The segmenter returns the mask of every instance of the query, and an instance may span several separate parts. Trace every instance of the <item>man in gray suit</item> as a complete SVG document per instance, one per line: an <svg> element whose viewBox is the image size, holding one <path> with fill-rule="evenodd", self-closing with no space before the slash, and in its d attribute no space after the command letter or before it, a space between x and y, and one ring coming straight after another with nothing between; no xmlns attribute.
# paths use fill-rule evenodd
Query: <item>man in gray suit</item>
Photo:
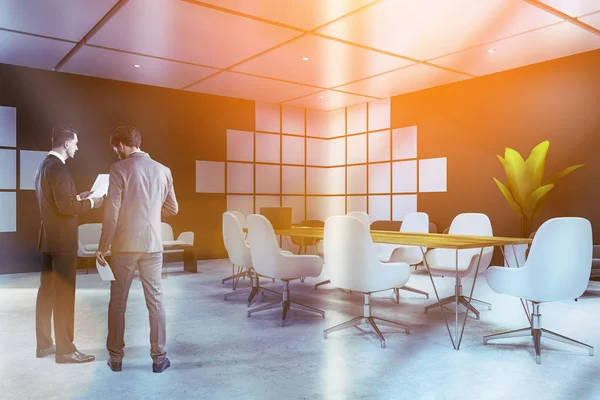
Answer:
<svg viewBox="0 0 600 400"><path fill-rule="evenodd" d="M96 258L101 265L107 265L104 256L111 250L111 267L116 279L111 282L108 316L108 329L107 346L110 356L107 364L114 371L121 371L124 352L125 311L128 295L136 267L139 268L140 276L149 313L151 354L153 361L153 372L160 373L171 365L164 349L166 338L166 326L161 277L163 258L163 250L161 236L161 217L177 215L178 207L170 169L151 159L148 154L140 150L141 134L137 128L129 126L123 126L116 129L111 136L110 143L120 160L111 166L109 185L105 206L101 237Z"/></svg>

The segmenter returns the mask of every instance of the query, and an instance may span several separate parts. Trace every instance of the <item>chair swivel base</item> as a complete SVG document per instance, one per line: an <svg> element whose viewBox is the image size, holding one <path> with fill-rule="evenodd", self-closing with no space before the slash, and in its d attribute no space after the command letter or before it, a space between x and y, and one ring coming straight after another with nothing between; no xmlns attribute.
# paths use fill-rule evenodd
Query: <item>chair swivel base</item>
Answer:
<svg viewBox="0 0 600 400"><path fill-rule="evenodd" d="M253 283L252 287L242 290L235 290L224 295L224 300L226 300L230 297L248 294L248 302L247 306L250 307L255 297L259 293L264 296L265 293L275 294L281 297L282 293L266 288L260 286L259 277L255 273L249 272Z"/></svg>
<svg viewBox="0 0 600 400"><path fill-rule="evenodd" d="M451 296L447 297L439 300L439 303L434 303L429 305L425 307L425 314L427 314L429 310L437 308L449 304L454 303L456 300L455 294ZM480 318L480 312L471 304L469 304L468 297L460 295L458 298L458 303L462 305L474 314L477 320L481 319ZM489 303L473 298L472 297L471 302L477 303L488 307L489 311L492 309L492 305Z"/></svg>
<svg viewBox="0 0 600 400"><path fill-rule="evenodd" d="M364 293L364 302L363 307L364 311L362 316L356 317L350 320L327 329L323 331L323 336L325 340L328 334L337 331L356 326L365 323L370 325L381 344L381 348L385 348L386 346L385 338L379 329L375 321L377 321L382 325L394 327L398 327L404 330L406 334L410 334L410 327L402 323L377 317L371 316L370 293Z"/></svg>
<svg viewBox="0 0 600 400"><path fill-rule="evenodd" d="M491 340L520 337L527 337L532 336L536 354L536 364L541 364L541 337L561 342L586 349L591 357L594 355L594 348L589 345L540 327L540 322L539 303L533 303L534 309L532 316L532 326L516 330L496 334L488 335L483 337L483 344L486 345L490 339Z"/></svg>
<svg viewBox="0 0 600 400"><path fill-rule="evenodd" d="M295 302L290 300L289 287L289 281L284 281L285 285L282 295L283 295L283 300L281 301L270 303L247 311L247 316L250 317L254 313L278 308L281 307L282 309L280 324L282 327L285 326L286 318L289 310L292 309L319 314L323 318L326 316L324 311L301 303Z"/></svg>
<svg viewBox="0 0 600 400"><path fill-rule="evenodd" d="M429 299L429 293L412 287L407 286L403 286L399 288L394 288L394 292L397 305L398 303L399 305L399 296L400 298L399 292L400 290L404 290L410 292L423 295L428 299Z"/></svg>

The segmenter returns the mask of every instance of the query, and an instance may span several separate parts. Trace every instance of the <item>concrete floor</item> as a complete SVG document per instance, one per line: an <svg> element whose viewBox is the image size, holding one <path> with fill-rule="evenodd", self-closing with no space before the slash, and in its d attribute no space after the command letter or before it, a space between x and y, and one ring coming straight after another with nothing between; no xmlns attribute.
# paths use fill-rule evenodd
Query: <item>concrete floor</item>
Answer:
<svg viewBox="0 0 600 400"><path fill-rule="evenodd" d="M374 314L406 322L413 328L409 335L383 327L388 346L383 350L368 329L350 329L322 338L322 330L360 314L362 297L359 293L348 293L328 285L313 291L314 278L291 284L293 299L324 309L326 319L293 312L286 328L279 327L279 314L275 310L247 317L244 296L223 301L223 294L230 290L230 285L222 285L220 279L230 273L230 264L224 260L198 262L200 274L183 273L181 264L170 264L168 276L164 281L168 328L167 350L173 366L162 374L152 374L149 354L147 313L139 280L134 281L127 310L126 352L122 373L113 373L106 365L106 350L108 287L96 274L78 275L75 331L75 343L81 351L96 355L96 362L82 365L56 365L52 357L35 359L34 310L39 274L0 275L0 399L11 399L279 399L600 399L600 354L591 358L585 350L549 341L542 343L542 366L535 364L533 344L527 339L512 339L502 344L482 346L482 335L525 327L526 319L518 300L492 293L481 274L475 292L476 297L494 303L493 311L482 311L480 322L469 317L460 351L453 350L440 311L423 314L423 307L432 301L412 293L402 292L400 305L395 304L390 292L379 293L373 302ZM542 307L543 323L546 328L600 348L600 283L593 282L578 302L551 303ZM413 273L409 285L429 291L435 297L426 272ZM453 280L436 278L441 296L451 295ZM282 287L277 282L265 284L278 290ZM248 281L241 281L240 287L246 287Z"/></svg>

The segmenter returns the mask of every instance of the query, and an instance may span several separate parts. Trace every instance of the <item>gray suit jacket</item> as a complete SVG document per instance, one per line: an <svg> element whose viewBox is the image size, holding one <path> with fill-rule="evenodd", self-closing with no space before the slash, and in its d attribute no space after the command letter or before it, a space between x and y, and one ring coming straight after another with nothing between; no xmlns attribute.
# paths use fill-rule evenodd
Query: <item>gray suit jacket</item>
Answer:
<svg viewBox="0 0 600 400"><path fill-rule="evenodd" d="M112 253L129 252L158 252L163 250L161 236L161 216L169 216L176 215L178 211L178 205L175 195L172 176L170 169L155 161L146 152L134 152L125 159L113 164L110 170L110 178L107 198L104 203L104 215L99 250L105 252L110 249Z"/></svg>

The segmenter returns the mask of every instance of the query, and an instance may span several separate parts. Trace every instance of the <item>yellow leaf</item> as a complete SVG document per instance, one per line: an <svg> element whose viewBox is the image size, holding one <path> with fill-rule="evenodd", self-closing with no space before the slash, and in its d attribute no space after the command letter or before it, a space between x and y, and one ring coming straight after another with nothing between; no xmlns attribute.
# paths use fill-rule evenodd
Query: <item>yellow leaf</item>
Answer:
<svg viewBox="0 0 600 400"><path fill-rule="evenodd" d="M518 152L510 148L506 148L505 153L505 168L507 175L507 185L516 203L522 206L529 194L533 191L531 187L531 179L528 178L525 166L525 162Z"/></svg>
<svg viewBox="0 0 600 400"><path fill-rule="evenodd" d="M573 165L554 175L546 184L554 184L557 180L575 170L585 165L586 164L579 164L577 165Z"/></svg>
<svg viewBox="0 0 600 400"><path fill-rule="evenodd" d="M518 217L521 217L522 215L521 207L515 202L509 190L502 182L495 178L493 178L496 183L500 189L502 193L507 200L510 206Z"/></svg>
<svg viewBox="0 0 600 400"><path fill-rule="evenodd" d="M538 205L541 199L545 197L553 188L555 184L548 184L538 188L533 192L531 194L527 200L523 208L523 213L526 217L531 218L533 217L534 211L538 209Z"/></svg>
<svg viewBox="0 0 600 400"><path fill-rule="evenodd" d="M525 163L528 175L531 177L533 187L537 188L541 186L544 173L546 155L549 147L549 141L544 141L537 145L531 152L528 158Z"/></svg>

